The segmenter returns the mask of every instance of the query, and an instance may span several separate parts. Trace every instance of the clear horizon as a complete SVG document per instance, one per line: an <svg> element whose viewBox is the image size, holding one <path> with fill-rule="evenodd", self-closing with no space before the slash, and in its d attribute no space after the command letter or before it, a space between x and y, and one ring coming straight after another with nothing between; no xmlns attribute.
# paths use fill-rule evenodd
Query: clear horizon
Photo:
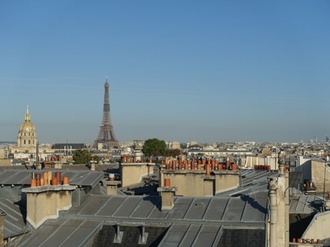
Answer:
<svg viewBox="0 0 330 247"><path fill-rule="evenodd" d="M110 84L110 98L111 118L116 136L120 142L153 138L180 142L197 141L203 143L233 141L306 142L316 136L321 143L330 132L330 118L328 114L330 79L330 2L325 0L315 1L210 1L206 2L196 1L163 2L141 1L116 2L112 1L59 1L50 2L38 1L0 1L0 82L1 90L0 141L16 141L19 126L23 123L27 104L31 115L31 122L36 126L39 143L56 143L75 142L92 143L96 139L102 119L104 84L107 76Z"/></svg>

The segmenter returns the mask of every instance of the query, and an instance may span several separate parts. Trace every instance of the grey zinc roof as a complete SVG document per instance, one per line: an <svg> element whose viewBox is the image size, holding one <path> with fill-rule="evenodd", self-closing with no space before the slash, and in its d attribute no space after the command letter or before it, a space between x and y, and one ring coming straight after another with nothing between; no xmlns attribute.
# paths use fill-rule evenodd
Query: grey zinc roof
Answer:
<svg viewBox="0 0 330 247"><path fill-rule="evenodd" d="M118 163L113 163L109 164L96 164L95 166L95 170L98 171L108 171L112 170L119 169L119 167ZM89 170L89 168L85 165L81 165L75 164L71 165L63 164L62 166L62 170Z"/></svg>
<svg viewBox="0 0 330 247"><path fill-rule="evenodd" d="M73 207L67 211L61 211L59 219L46 221L38 230L31 229L30 233L19 242L18 246L90 246L96 233L105 225L114 225L119 224L123 226L140 224L169 228L159 246L208 246L217 245L224 234L226 229L226 240L231 234L227 229L231 227L248 229L255 228L260 229L259 236L264 231L267 212L267 190L255 191L246 188L258 186L263 188L267 183L267 177L276 174L271 172L250 170L249 171L241 171L247 175L242 180L243 186L237 190L247 190L243 193L236 192L222 193L214 197L175 197L173 210L161 211L161 198L157 196L126 196L88 195L81 205ZM97 183L103 179L103 172L61 170L62 176L68 176L71 184L77 186L80 180L82 186L91 185ZM8 174L14 180L15 173ZM24 171L26 175L30 176L30 171ZM229 196L230 193L236 193L234 197ZM24 231L24 226L18 229Z"/></svg>
<svg viewBox="0 0 330 247"><path fill-rule="evenodd" d="M74 208L67 213L70 215L74 215L92 218L97 218L112 221L126 221L138 222L142 220L153 222L164 222L168 223L184 221L188 223L199 222L222 222L223 224L230 223L247 223L256 224L264 222L265 216L267 213L267 193L257 192L252 194L239 197L212 197L208 198L202 197L176 197L173 209L168 211L160 211L161 201L159 196L116 196L90 195L82 206Z"/></svg>
<svg viewBox="0 0 330 247"><path fill-rule="evenodd" d="M91 240L96 233L102 227L102 222L98 221L94 221L81 219L60 219L58 220L49 220L37 231L32 234L30 238L18 244L17 246L32 247L38 246L42 247L75 246L88 246Z"/></svg>
<svg viewBox="0 0 330 247"><path fill-rule="evenodd" d="M290 210L289 208L290 213L299 214L309 214L317 212L319 206L321 206L321 204L320 203L318 204L317 202L321 202L322 198L318 196L314 195L306 195L302 194L304 195L297 195L293 197L290 203Z"/></svg>
<svg viewBox="0 0 330 247"><path fill-rule="evenodd" d="M94 187L97 183L103 179L104 173L102 172L86 170L76 170L72 171L68 170L49 170L53 172L53 177L55 172L61 172L62 179L64 176L68 176L70 185L86 186L90 186ZM5 170L0 173L0 184L9 185L24 185L29 184L32 176L32 172L37 173L41 173L41 174L45 171L50 171L47 169L42 170Z"/></svg>
<svg viewBox="0 0 330 247"><path fill-rule="evenodd" d="M222 231L222 226L216 225L191 225L177 224L173 224L169 229L163 239L159 246L166 247L189 246L211 246L216 245L220 238Z"/></svg>
<svg viewBox="0 0 330 247"><path fill-rule="evenodd" d="M30 230L30 228L25 224L23 216L21 211L18 205L6 198L2 198L0 201L0 209L5 213L4 218L4 236L5 238L12 237L19 235Z"/></svg>
<svg viewBox="0 0 330 247"><path fill-rule="evenodd" d="M48 220L39 229L31 231L29 237L21 241L17 246L86 246L90 246L97 232L106 224L134 225L143 224L170 228L161 241L160 246L209 246L216 245L221 238L224 227L253 227L264 228L264 221L266 212L265 193L255 193L249 197L229 197L223 198L213 197L209 198L201 197L176 197L173 210L166 211L160 211L160 197L156 196L114 196L90 195L82 205L60 213L60 218L56 220Z"/></svg>

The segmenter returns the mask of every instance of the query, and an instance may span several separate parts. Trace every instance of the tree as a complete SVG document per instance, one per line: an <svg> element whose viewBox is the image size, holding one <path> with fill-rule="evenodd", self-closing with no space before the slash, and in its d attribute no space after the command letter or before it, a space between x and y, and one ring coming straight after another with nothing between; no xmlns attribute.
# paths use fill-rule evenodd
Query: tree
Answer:
<svg viewBox="0 0 330 247"><path fill-rule="evenodd" d="M78 149L80 150L76 150L73 155L73 159L75 164L86 164L90 162L92 158L92 156L88 150L84 149Z"/></svg>
<svg viewBox="0 0 330 247"><path fill-rule="evenodd" d="M158 138L153 138L145 141L143 146L142 151L146 156L159 156L166 155L167 153L167 149L165 141L157 139Z"/></svg>

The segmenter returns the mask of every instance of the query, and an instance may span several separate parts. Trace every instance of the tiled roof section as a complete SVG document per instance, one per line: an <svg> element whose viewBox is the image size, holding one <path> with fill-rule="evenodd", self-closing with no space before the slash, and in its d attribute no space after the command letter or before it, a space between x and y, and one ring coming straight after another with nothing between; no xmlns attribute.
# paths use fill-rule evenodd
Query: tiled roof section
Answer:
<svg viewBox="0 0 330 247"><path fill-rule="evenodd" d="M70 185L86 186L90 186L94 187L97 183L103 179L104 173L102 172L86 170L86 171L77 170L73 171L61 170L53 170L52 169L53 173L60 171L62 177L67 176L69 177L69 181ZM5 170L0 173L0 184L9 185L29 185L32 176L32 172L38 173L42 173L48 170Z"/></svg>

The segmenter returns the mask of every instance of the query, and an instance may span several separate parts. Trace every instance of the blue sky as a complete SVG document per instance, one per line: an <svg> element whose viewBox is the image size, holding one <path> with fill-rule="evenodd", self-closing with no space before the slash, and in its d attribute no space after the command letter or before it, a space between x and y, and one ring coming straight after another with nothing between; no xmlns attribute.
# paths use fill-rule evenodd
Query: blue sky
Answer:
<svg viewBox="0 0 330 247"><path fill-rule="evenodd" d="M65 1L8 1L0 0L0 141L15 141L28 104L31 115L31 121L36 125L39 141L43 143L66 142L82 142L91 143L96 139L102 119L104 84L107 75L110 85L111 118L117 138L121 141L154 138L184 142L192 140L203 142L228 141L285 141L294 142L317 137L323 140L326 134L330 134L329 94L330 62L330 1L192 1Z"/></svg>

